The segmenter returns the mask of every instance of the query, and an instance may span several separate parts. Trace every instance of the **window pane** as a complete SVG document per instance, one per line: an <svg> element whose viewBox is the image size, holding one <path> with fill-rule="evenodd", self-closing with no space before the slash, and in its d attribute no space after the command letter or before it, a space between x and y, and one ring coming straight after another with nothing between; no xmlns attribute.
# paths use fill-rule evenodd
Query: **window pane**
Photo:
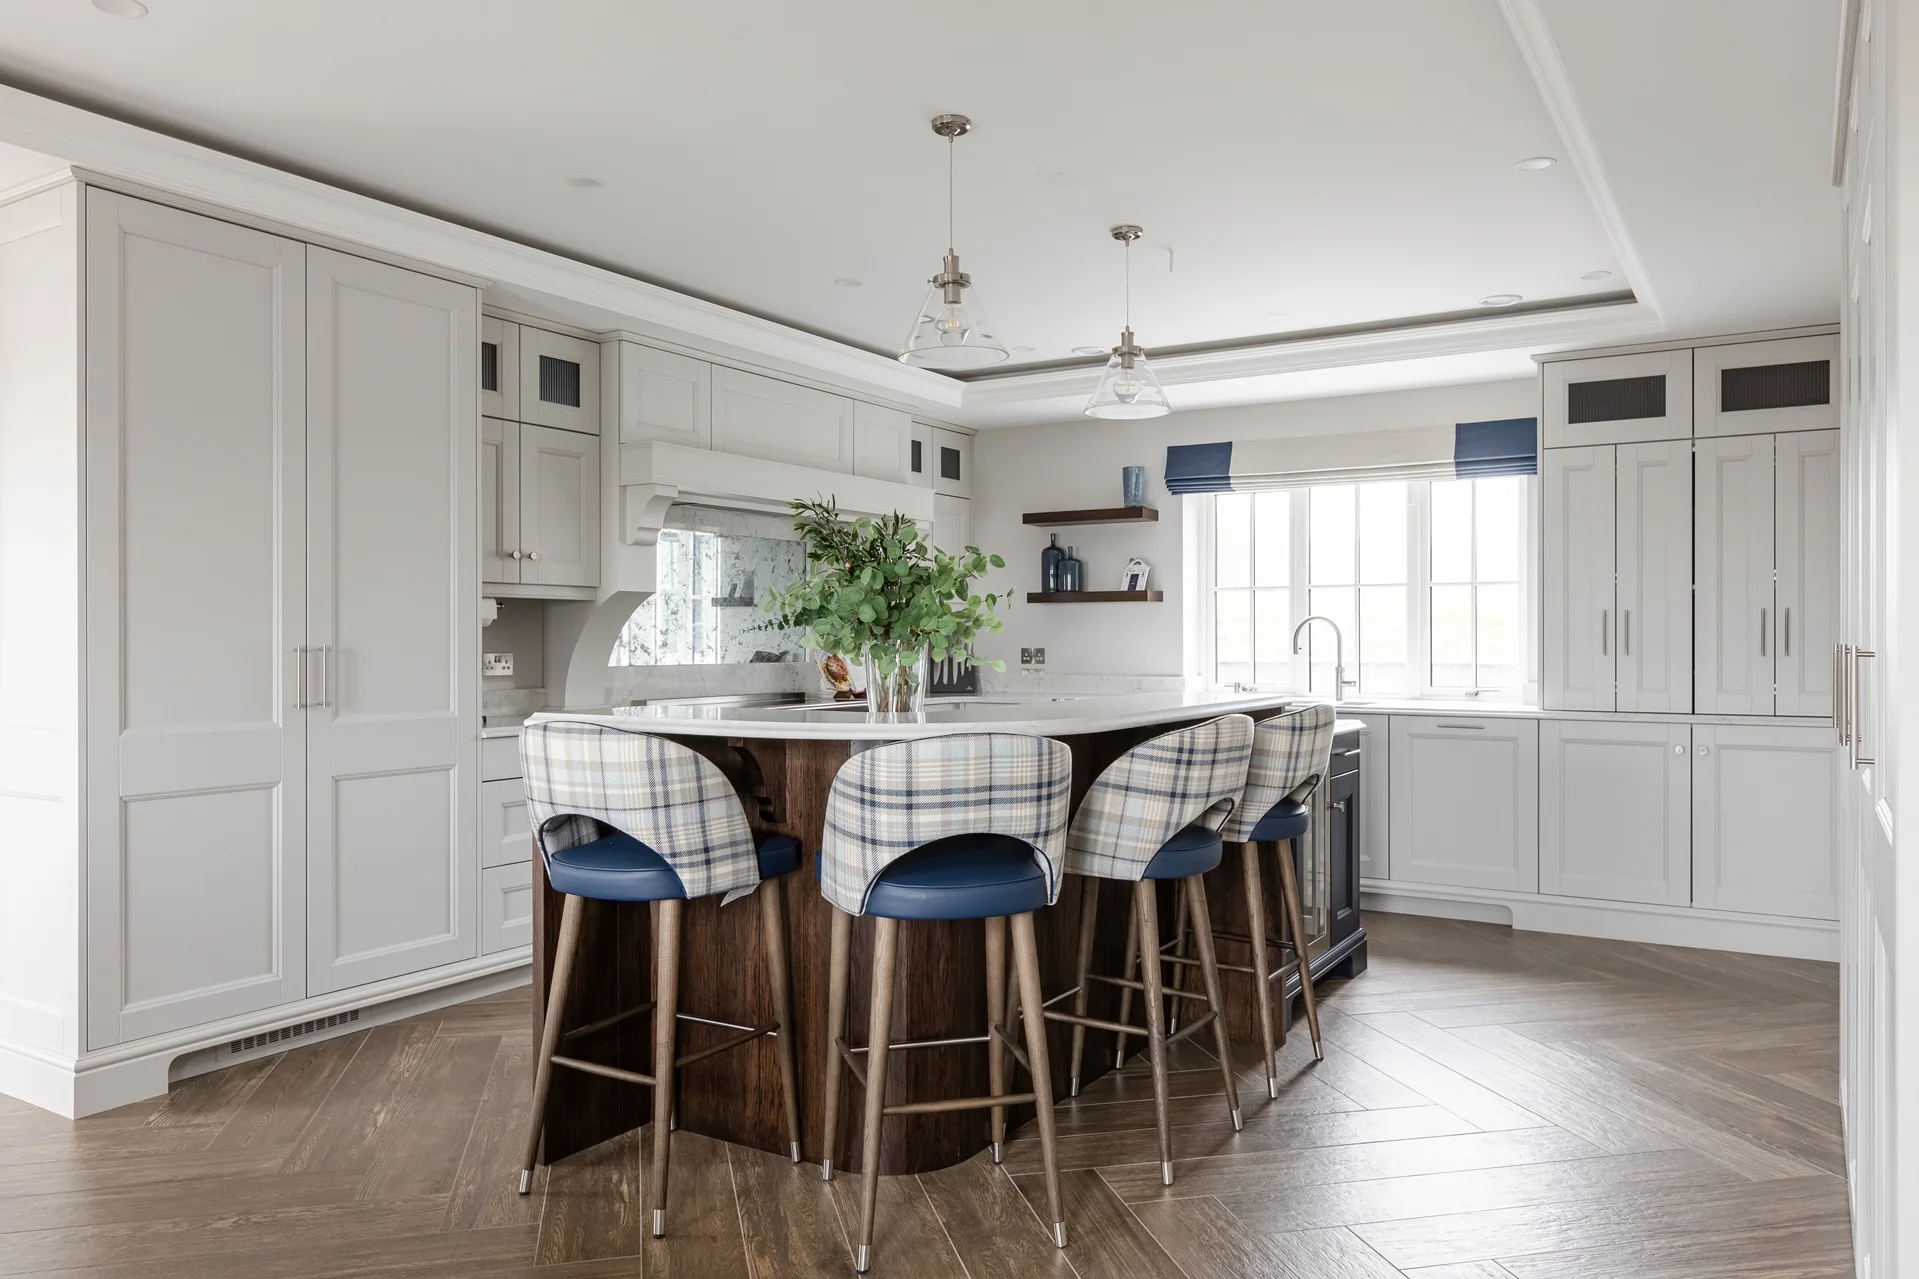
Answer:
<svg viewBox="0 0 1919 1279"><path fill-rule="evenodd" d="M1356 617L1355 587L1314 587L1309 594L1311 613L1328 617L1338 625L1345 642L1345 654L1348 664L1347 679L1358 677L1354 666L1357 656L1356 645L1360 637ZM1317 622L1307 632L1311 662L1310 690L1323 696L1332 696L1336 647L1330 628Z"/></svg>
<svg viewBox="0 0 1919 1279"><path fill-rule="evenodd" d="M1520 605L1518 585L1481 585L1477 595L1478 617L1477 622L1478 686L1494 688L1517 688L1521 683Z"/></svg>
<svg viewBox="0 0 1919 1279"><path fill-rule="evenodd" d="M1234 587L1250 585L1250 550L1251 496L1246 494L1223 494L1215 497L1216 524L1215 565L1216 584L1221 587Z"/></svg>
<svg viewBox="0 0 1919 1279"><path fill-rule="evenodd" d="M1472 549L1472 481L1434 481L1431 486L1431 573L1433 582L1471 582L1473 574Z"/></svg>
<svg viewBox="0 0 1919 1279"><path fill-rule="evenodd" d="M1356 489L1351 484L1310 489L1310 570L1312 583L1348 584L1354 582L1355 522Z"/></svg>
<svg viewBox="0 0 1919 1279"><path fill-rule="evenodd" d="M1250 592L1243 590L1220 590L1215 595L1216 626L1217 680L1222 683L1253 681Z"/></svg>
<svg viewBox="0 0 1919 1279"><path fill-rule="evenodd" d="M1284 589L1266 589L1255 592L1255 613L1256 683L1289 690L1293 684L1290 648L1291 635L1289 593Z"/></svg>
<svg viewBox="0 0 1919 1279"><path fill-rule="evenodd" d="M1287 586L1290 580L1290 492L1259 493L1253 496L1254 529L1256 548L1254 584L1260 586Z"/></svg>
<svg viewBox="0 0 1919 1279"><path fill-rule="evenodd" d="M1360 642L1358 679L1360 691L1375 694L1412 692L1408 664L1408 622L1407 591L1404 586L1369 586L1361 588L1359 635Z"/></svg>
<svg viewBox="0 0 1919 1279"><path fill-rule="evenodd" d="M1398 584L1407 581L1408 486L1404 481L1363 485L1359 489L1359 533L1361 581L1368 584Z"/></svg>
<svg viewBox="0 0 1919 1279"><path fill-rule="evenodd" d="M1435 687L1467 688L1476 687L1473 658L1472 586L1466 585L1434 585L1431 590L1431 649L1432 683Z"/></svg>
<svg viewBox="0 0 1919 1279"><path fill-rule="evenodd" d="M1524 477L1512 476L1474 481L1477 534L1477 573L1479 581L1518 582L1520 575L1520 547L1523 536L1521 511Z"/></svg>

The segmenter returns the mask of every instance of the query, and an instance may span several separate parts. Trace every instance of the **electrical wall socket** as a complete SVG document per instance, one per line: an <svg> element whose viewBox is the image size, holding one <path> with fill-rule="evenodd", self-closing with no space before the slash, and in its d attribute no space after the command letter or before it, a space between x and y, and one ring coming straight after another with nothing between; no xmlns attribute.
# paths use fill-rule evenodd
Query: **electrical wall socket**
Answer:
<svg viewBox="0 0 1919 1279"><path fill-rule="evenodd" d="M1020 664L1023 666L1031 666L1033 663L1033 649L1029 647L1022 647L1020 650Z"/></svg>
<svg viewBox="0 0 1919 1279"><path fill-rule="evenodd" d="M1032 659L1031 664L1035 666L1042 666L1046 664L1046 649L1043 647L1037 647L1032 650Z"/></svg>
<svg viewBox="0 0 1919 1279"><path fill-rule="evenodd" d="M512 653L485 653L483 657L483 675L490 677L514 675L514 657Z"/></svg>

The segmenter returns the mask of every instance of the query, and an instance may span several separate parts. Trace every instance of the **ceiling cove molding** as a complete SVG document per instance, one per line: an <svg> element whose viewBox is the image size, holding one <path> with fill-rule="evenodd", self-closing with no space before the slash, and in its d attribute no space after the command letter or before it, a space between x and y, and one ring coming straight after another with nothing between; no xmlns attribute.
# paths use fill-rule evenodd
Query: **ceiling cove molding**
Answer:
<svg viewBox="0 0 1919 1279"><path fill-rule="evenodd" d="M630 318L640 327L670 332L693 345L709 343L762 358L771 364L800 367L853 389L865 388L930 409L956 409L963 391L957 381L868 352L481 231L471 229L0 84L0 139L108 176L532 292L554 296Z"/></svg>
<svg viewBox="0 0 1919 1279"><path fill-rule="evenodd" d="M1515 348L1544 349L1571 343L1588 344L1648 333L1661 327L1657 315L1639 301L1624 301L1612 304L1489 316L1436 324L1335 334L1314 338L1152 358L1152 369L1166 386L1212 383L1343 366L1392 363L1415 359ZM1085 366L979 380L966 383L964 407L969 409L1044 401L1090 392L1101 366Z"/></svg>
<svg viewBox="0 0 1919 1279"><path fill-rule="evenodd" d="M1599 152L1585 124L1559 50L1538 0L1497 0L1551 118L1634 294L1656 315L1661 313L1655 292L1609 184Z"/></svg>

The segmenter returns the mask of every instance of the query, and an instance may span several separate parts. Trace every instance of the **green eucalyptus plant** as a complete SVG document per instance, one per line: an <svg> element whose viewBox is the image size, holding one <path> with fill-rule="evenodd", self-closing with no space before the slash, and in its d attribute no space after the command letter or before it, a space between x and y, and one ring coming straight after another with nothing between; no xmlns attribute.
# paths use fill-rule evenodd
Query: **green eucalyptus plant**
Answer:
<svg viewBox="0 0 1919 1279"><path fill-rule="evenodd" d="M795 528L807 547L808 573L789 587L770 591L766 606L782 627L805 628L805 642L830 654L869 660L873 675L887 683L910 677L922 649L936 662L958 652L967 655L977 634L1003 628L994 611L1004 597L972 592L969 584L1005 562L970 545L959 556L937 549L911 519L899 513L844 522L833 499L796 500L792 501ZM1003 672L1003 661L985 663ZM903 708L902 701L885 708Z"/></svg>

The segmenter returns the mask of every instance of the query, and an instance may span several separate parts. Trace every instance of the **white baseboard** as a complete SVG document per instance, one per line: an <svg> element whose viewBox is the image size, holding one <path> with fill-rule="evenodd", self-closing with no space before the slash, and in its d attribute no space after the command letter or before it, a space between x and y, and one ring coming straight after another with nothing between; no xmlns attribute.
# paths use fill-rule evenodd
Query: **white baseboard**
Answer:
<svg viewBox="0 0 1919 1279"><path fill-rule="evenodd" d="M1837 962L1840 934L1837 922L1646 904L1611 902L1531 893L1366 879L1362 881L1361 905L1364 911L1411 914L1509 925L1519 930Z"/></svg>

